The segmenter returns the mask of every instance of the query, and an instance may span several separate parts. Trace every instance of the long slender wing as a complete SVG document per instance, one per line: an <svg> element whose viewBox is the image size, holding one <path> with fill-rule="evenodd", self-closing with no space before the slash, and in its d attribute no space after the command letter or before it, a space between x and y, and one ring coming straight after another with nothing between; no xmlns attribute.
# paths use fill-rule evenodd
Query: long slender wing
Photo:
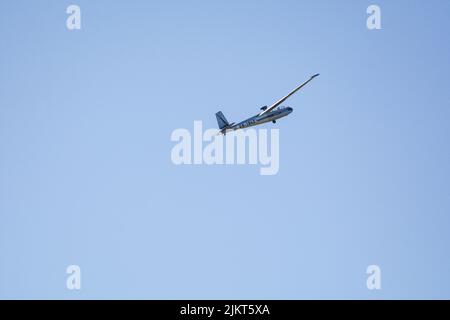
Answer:
<svg viewBox="0 0 450 320"><path fill-rule="evenodd" d="M313 79L318 76L319 76L319 74L315 74L309 79L300 85L292 91L287 95L281 99L268 108L262 111L260 114L261 115L268 112L272 111L275 108L281 104L286 100L292 95L295 93L308 83Z"/></svg>

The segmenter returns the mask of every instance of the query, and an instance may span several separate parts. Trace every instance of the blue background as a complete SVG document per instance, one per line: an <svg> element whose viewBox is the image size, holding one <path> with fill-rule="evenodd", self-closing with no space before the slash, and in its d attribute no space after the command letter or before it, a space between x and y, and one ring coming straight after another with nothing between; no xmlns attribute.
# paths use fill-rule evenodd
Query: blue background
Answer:
<svg viewBox="0 0 450 320"><path fill-rule="evenodd" d="M0 298L97 298L202 299L399 298L450 298L450 148L449 144L450 90L449 1L133 1L0 1ZM271 104L314 73L322 74L287 102L295 112L275 124L263 124L262 128L280 128L280 170L277 176L260 176L258 165L230 166L174 166L170 160L172 130L179 128L193 129L193 120L202 120L205 127L216 127L215 112L221 109L231 122L253 115L261 106ZM82 30L69 32L66 27L66 7L74 2L81 7ZM66 268L73 263L82 269L82 290L73 292L66 288ZM369 291L366 286L366 267L372 264L381 266L382 290ZM367 30L367 8L373 2L381 7L383 30Z"/></svg>

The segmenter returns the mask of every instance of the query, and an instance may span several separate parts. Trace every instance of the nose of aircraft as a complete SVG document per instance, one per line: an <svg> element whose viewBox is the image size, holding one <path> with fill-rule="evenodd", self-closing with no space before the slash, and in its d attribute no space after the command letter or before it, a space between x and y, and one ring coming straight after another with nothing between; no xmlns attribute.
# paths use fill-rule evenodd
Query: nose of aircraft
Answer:
<svg viewBox="0 0 450 320"><path fill-rule="evenodd" d="M290 114L293 110L293 108L289 107L288 106L287 110Z"/></svg>

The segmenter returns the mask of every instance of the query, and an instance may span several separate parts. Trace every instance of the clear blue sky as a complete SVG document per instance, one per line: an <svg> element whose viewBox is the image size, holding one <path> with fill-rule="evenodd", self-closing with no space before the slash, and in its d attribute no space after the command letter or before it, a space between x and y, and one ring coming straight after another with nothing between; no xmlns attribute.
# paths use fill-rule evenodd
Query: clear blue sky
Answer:
<svg viewBox="0 0 450 320"><path fill-rule="evenodd" d="M321 298L450 298L450 89L449 1L120 1L1 1L0 13L0 298L186 298L239 298L280 299ZM270 104L315 72L322 75L288 101L294 111L290 116L264 128L280 128L280 170L277 176L260 176L258 166L174 166L170 158L172 129L193 127L193 120L203 120L205 127L216 127L214 113L220 109L233 122L253 114L260 106ZM82 30L66 30L66 7L74 2L82 8ZM377 3L382 9L382 30L369 31L366 27L366 7ZM382 291L369 291L366 287L366 268L373 263L382 269ZM82 271L82 290L66 290L66 266L78 264Z"/></svg>

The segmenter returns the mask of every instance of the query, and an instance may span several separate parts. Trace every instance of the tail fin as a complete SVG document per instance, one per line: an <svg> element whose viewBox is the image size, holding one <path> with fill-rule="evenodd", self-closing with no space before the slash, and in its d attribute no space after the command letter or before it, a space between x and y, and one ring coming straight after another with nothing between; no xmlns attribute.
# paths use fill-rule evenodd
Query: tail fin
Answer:
<svg viewBox="0 0 450 320"><path fill-rule="evenodd" d="M221 111L220 111L216 113L216 118L218 123L219 129L222 129L228 126L229 124L229 123Z"/></svg>

